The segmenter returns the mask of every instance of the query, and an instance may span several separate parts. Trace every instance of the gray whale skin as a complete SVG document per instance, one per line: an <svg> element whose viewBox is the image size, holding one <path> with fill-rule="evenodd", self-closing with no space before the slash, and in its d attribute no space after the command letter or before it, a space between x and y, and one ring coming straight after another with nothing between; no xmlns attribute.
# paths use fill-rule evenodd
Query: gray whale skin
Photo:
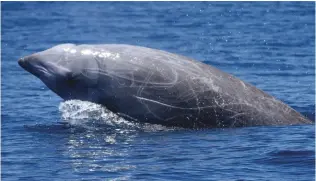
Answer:
<svg viewBox="0 0 316 181"><path fill-rule="evenodd" d="M18 62L20 66L40 79L54 92L65 100L75 99L97 103L103 105L113 112L129 120L171 126L191 128L234 127L269 125L311 124L312 122L290 107L273 97L249 84L238 79L213 67L186 57L164 51L143 47L120 44L86 45L62 44L43 51L21 58Z"/></svg>

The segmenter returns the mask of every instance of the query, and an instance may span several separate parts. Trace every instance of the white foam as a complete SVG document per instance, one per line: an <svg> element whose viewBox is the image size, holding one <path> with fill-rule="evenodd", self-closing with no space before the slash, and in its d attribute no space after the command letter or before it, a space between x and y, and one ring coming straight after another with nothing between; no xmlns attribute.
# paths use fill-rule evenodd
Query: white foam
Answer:
<svg viewBox="0 0 316 181"><path fill-rule="evenodd" d="M86 101L74 100L71 100L63 102L59 105L59 111L61 112L61 116L62 120L67 122L71 125L79 125L85 127L87 125L94 125L95 127L89 126L89 129L96 129L102 127L107 128L111 128L120 132L129 131L127 132L140 130L149 132L162 131L174 130L174 128L169 128L159 125L150 124L146 123L143 124L129 121L115 114L104 107L104 106ZM115 143L115 139L110 137L105 141L111 143Z"/></svg>
<svg viewBox="0 0 316 181"><path fill-rule="evenodd" d="M114 125L119 124L133 125L134 124L118 116L104 107L100 105L92 103L87 101L74 100L70 100L60 104L59 109L59 110L62 114L62 119L74 125L79 124L83 124L91 120L98 121L98 123L102 123L107 124L114 126Z"/></svg>

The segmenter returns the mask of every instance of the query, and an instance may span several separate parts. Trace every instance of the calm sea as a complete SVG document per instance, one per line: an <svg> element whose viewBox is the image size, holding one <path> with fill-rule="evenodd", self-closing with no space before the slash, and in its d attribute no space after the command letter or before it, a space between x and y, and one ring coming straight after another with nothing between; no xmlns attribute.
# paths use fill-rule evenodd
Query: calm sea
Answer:
<svg viewBox="0 0 316 181"><path fill-rule="evenodd" d="M20 2L2 2L1 13L1 92L2 180L171 180L314 180L315 163L314 138L314 125L271 127L252 127L244 128L195 130L173 129L157 125L140 125L126 121L117 117L100 106L86 102L74 101L64 102L47 88L41 81L18 66L17 61L20 57L63 43L90 44L111 43L121 43L145 46L164 50L194 58L216 67L258 87L288 104L314 121L315 102L315 2L114 2L56 2L52 3Z"/></svg>

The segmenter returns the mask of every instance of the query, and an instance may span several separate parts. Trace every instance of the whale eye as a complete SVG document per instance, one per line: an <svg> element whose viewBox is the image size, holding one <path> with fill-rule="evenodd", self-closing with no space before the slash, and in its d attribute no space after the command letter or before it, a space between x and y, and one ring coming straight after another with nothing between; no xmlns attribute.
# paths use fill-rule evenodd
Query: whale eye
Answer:
<svg viewBox="0 0 316 181"><path fill-rule="evenodd" d="M68 79L67 78L66 83L69 87L74 87L76 84L76 80L74 79Z"/></svg>
<svg viewBox="0 0 316 181"><path fill-rule="evenodd" d="M76 85L78 82L77 78L75 78L77 77L72 74L70 74L69 76L68 74L66 81L66 85L70 86L68 87L72 87L76 86Z"/></svg>

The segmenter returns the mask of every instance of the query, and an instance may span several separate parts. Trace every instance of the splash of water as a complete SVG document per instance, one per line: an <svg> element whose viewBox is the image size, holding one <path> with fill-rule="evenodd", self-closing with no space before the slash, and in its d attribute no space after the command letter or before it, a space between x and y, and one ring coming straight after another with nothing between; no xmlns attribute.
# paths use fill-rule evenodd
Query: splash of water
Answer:
<svg viewBox="0 0 316 181"><path fill-rule="evenodd" d="M159 125L144 123L132 122L125 119L110 111L101 105L86 101L74 100L71 100L63 102L59 105L59 111L61 112L61 116L62 120L72 125L77 125L82 126L88 128L97 128L95 127L102 128L100 127L107 128L117 129L124 130L133 130L150 131L148 132L157 131L164 131L173 130L176 128L169 128Z"/></svg>
<svg viewBox="0 0 316 181"><path fill-rule="evenodd" d="M124 125L133 126L134 124L118 116L104 107L100 105L93 103L85 101L75 100L68 100L70 101L62 102L59 107L59 111L63 114L61 116L64 121L66 121L72 125L79 125L84 124L92 120L93 120L94 123L104 124L113 126L118 125Z"/></svg>

